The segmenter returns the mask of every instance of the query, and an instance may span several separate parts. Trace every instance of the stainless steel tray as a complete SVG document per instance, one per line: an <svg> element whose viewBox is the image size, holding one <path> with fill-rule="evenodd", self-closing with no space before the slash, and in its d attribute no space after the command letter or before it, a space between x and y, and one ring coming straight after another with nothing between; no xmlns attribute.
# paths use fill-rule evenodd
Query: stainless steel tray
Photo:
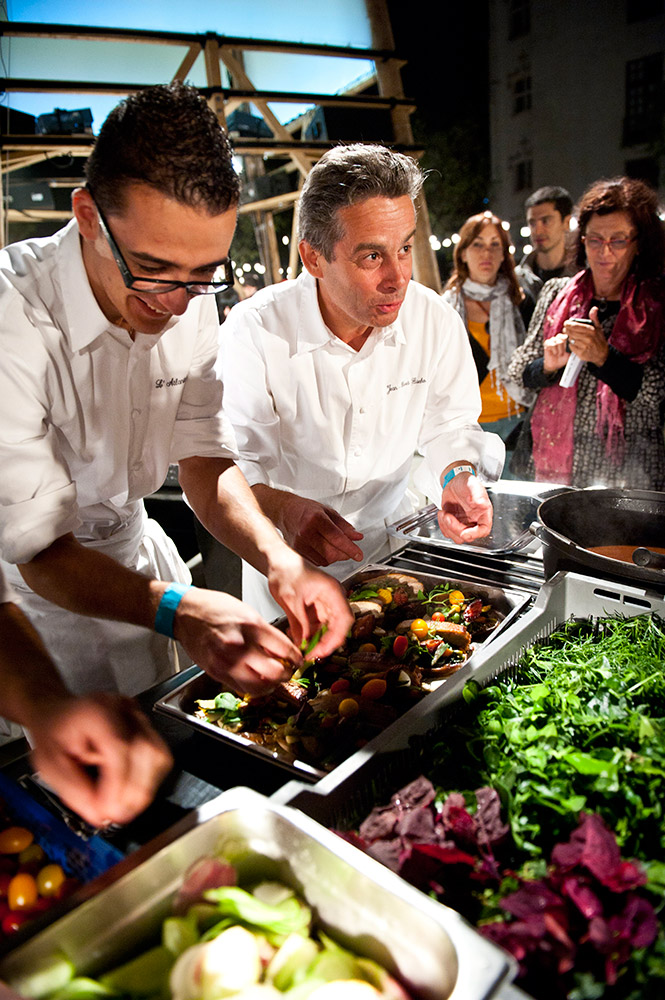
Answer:
<svg viewBox="0 0 665 1000"><path fill-rule="evenodd" d="M311 782L319 780L326 772L305 761L287 759L262 746L253 743L244 736L229 732L197 716L196 699L212 699L223 689L221 684L202 672L174 689L155 703L154 710L166 714L204 734L270 762L283 769L292 777L298 777ZM465 670L470 662L478 655L478 650L497 640L499 636L528 604L532 597L526 592L496 587L470 576L414 573L422 581L425 588L429 589L446 580L461 588L471 584L475 593L484 597L502 617L500 624L478 647L461 669ZM352 769L382 744L383 738L388 736L394 726L408 719L414 709L412 708L359 751L344 762ZM377 564L367 567L343 581L343 585L348 586L377 571L394 572L394 567ZM441 681L437 691L444 687L457 675ZM429 693L422 701L427 702L434 696ZM286 624L286 619L279 619L276 624Z"/></svg>
<svg viewBox="0 0 665 1000"><path fill-rule="evenodd" d="M296 806L325 825L339 829L353 828L378 801L389 798L400 787L419 773L417 744L441 737L445 731L448 714L461 699L464 686L471 678L483 686L518 663L524 651L540 639L544 639L568 619L596 618L616 614L629 617L654 611L665 618L665 598L660 594L631 586L570 573L558 573L542 587L533 606L492 644L480 650L440 689L419 703L385 732L380 746L371 758L352 768L345 762L311 788L295 781L289 782L274 794L274 800Z"/></svg>
<svg viewBox="0 0 665 1000"><path fill-rule="evenodd" d="M155 943L162 919L169 913L186 868L199 857L222 854L238 867L239 882L269 878L284 881L302 895L315 912L318 925L344 945L387 966L421 1000L487 1000L514 974L514 962L501 950L480 936L457 913L423 895L390 871L298 811L279 805L248 789L234 788L220 795L137 853L135 866L128 871L126 862L116 881L0 961L0 978L23 996L33 975L49 967L54 955L65 953L80 974L93 976Z"/></svg>
<svg viewBox="0 0 665 1000"><path fill-rule="evenodd" d="M437 546L448 548L453 547L472 552L481 552L487 554L499 554L520 551L536 541L529 529L536 516L538 506L547 494L559 488L532 482L501 480L488 486L488 492L494 511L492 530L490 535L471 544L458 545L442 534L437 521L438 508L434 504L430 504L411 515L389 526L388 531L394 536L405 541L426 541Z"/></svg>

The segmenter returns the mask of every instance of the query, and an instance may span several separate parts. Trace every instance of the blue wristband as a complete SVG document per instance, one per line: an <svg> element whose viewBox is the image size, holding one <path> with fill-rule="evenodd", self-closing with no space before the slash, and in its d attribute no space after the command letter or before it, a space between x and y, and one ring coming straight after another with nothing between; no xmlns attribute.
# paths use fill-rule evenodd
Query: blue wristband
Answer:
<svg viewBox="0 0 665 1000"><path fill-rule="evenodd" d="M173 630L173 626L176 610L180 603L184 594L191 588L192 584L185 584L171 583L164 593L161 599L156 613L154 625L155 631L174 639Z"/></svg>
<svg viewBox="0 0 665 1000"><path fill-rule="evenodd" d="M476 472L472 465L465 464L464 465L454 466L445 476L442 485L443 490L455 476L463 472L467 472L475 476Z"/></svg>

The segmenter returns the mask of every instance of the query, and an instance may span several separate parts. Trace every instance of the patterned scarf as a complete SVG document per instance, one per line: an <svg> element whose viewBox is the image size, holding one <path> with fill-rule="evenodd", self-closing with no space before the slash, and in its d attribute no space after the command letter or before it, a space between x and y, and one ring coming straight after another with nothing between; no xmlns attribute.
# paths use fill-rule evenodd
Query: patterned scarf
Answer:
<svg viewBox="0 0 665 1000"><path fill-rule="evenodd" d="M468 277L462 285L457 308L466 326L466 314L463 297L477 301L489 301L490 357L488 368L491 371L495 370L497 380L513 400L527 407L533 400L534 394L523 386L509 380L507 372L514 351L524 341L525 329L519 309L514 305L508 294L509 280L500 274L492 286L473 281Z"/></svg>
<svg viewBox="0 0 665 1000"><path fill-rule="evenodd" d="M565 390L558 384L540 390L531 420L535 480L570 484L574 457L574 423L577 401L577 384ZM634 275L629 275L623 285L619 310L608 343L635 362L644 363L654 356L659 344L661 327L657 313L663 306L652 294L648 282L638 283ZM594 293L591 271L586 269L577 274L558 294L548 309L543 326L543 336L545 340L561 332L566 319L587 317ZM624 435L625 401L616 395L607 384L598 379L596 399L596 434L606 439L606 456L617 467L623 463L625 443Z"/></svg>

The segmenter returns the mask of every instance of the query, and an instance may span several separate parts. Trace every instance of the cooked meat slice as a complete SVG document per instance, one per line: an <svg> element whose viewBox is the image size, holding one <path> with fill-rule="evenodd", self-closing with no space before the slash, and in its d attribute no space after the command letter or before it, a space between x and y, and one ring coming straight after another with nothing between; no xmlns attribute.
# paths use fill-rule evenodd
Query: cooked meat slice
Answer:
<svg viewBox="0 0 665 1000"><path fill-rule="evenodd" d="M358 617L357 617L351 628L351 635L355 638L362 638L371 636L376 625L377 619L373 612L368 612Z"/></svg>
<svg viewBox="0 0 665 1000"><path fill-rule="evenodd" d="M275 688L271 696L278 700L283 700L291 704L298 705L307 700L307 692L302 686L294 682L287 681L279 683Z"/></svg>
<svg viewBox="0 0 665 1000"><path fill-rule="evenodd" d="M389 587L393 589L402 588L406 591L410 598L414 597L424 589L421 581L415 577L399 572L378 572L375 574L369 574L361 578L363 586L370 586L377 589L384 587Z"/></svg>
<svg viewBox="0 0 665 1000"><path fill-rule="evenodd" d="M382 616L384 604L378 599L361 599L363 600L350 601L350 607L353 613L357 617L370 613L377 617Z"/></svg>

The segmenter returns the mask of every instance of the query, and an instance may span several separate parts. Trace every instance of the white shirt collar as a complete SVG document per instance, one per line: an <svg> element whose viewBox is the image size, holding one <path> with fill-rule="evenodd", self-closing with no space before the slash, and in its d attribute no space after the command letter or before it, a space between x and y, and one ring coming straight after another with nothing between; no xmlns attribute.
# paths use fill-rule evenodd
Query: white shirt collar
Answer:
<svg viewBox="0 0 665 1000"><path fill-rule="evenodd" d="M63 231L59 254L59 272L64 305L67 321L65 332L73 351L83 350L91 344L100 336L111 330L122 330L107 319L94 296L85 268L81 248L79 231L76 220L72 219ZM163 333L177 322L177 317L173 316L159 335L150 335L150 344L157 343Z"/></svg>
<svg viewBox="0 0 665 1000"><path fill-rule="evenodd" d="M322 317L318 300L316 279L304 269L297 280L301 285L302 302L297 333L297 347L296 354L304 354L321 348L331 344L357 353L336 336L327 326ZM406 335L399 315L394 323L382 328L375 328L370 336L370 340L375 344L382 342L386 344L396 343L401 344L406 343Z"/></svg>

